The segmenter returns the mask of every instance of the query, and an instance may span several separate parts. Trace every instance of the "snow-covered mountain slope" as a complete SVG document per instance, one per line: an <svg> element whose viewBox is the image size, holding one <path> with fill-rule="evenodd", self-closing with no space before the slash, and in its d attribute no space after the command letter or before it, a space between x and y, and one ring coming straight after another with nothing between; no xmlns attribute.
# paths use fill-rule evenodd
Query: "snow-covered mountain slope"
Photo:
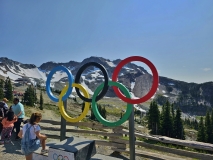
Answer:
<svg viewBox="0 0 213 160"><path fill-rule="evenodd" d="M29 65L25 65L15 61L10 60L6 58L0 58L0 75L2 75L4 77L10 77L10 79L14 81L23 78L29 78L29 80L34 81L34 79L44 81L46 81L49 71L46 71L42 70L34 65L30 65L34 67L28 67ZM62 71L59 71L55 73L52 78L52 82L57 82L62 79L62 78L67 77L66 73Z"/></svg>
<svg viewBox="0 0 213 160"><path fill-rule="evenodd" d="M9 77L13 82L22 81L22 80L30 82L33 84L39 83L41 86L45 86L45 82L47 78L48 74L53 68L57 66L62 65L66 67L70 70L74 77L80 67L86 63L91 62L96 62L102 64L106 69L109 75L110 81L113 71L116 66L121 60L117 59L118 60L110 61L109 59L105 59L101 57L90 57L85 59L81 62L70 61L66 63L47 62L43 64L39 67L37 67L33 64L23 64L19 62L3 57L0 60L0 74L4 77ZM142 67L136 65L132 63L129 63L122 68L119 74L119 82L123 83L130 91L133 99L134 98L140 97L144 95L150 90L151 86L152 76ZM85 86L90 94L93 94L94 91L100 83L104 82L104 77L101 71L96 67L91 66L86 69L82 74L81 79L81 84ZM67 82L67 76L65 72L61 71L57 71L53 76L51 82L51 87L58 89L63 89L58 86L64 86L64 83ZM113 91L111 89L107 94L107 96L115 96ZM163 89L158 89L159 93ZM54 84L57 83L57 85Z"/></svg>

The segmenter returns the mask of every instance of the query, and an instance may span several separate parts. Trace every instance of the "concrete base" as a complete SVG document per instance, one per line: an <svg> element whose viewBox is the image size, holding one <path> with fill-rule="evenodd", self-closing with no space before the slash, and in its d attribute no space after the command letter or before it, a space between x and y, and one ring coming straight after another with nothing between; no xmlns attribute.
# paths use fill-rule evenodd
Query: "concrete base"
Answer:
<svg viewBox="0 0 213 160"><path fill-rule="evenodd" d="M95 141L94 140L82 139L84 138L71 137L61 142L57 142L47 143L47 150L49 147L49 151L47 154L43 155L39 154L41 153L41 148L35 152L33 154L33 160L63 160L61 159L66 160L121 160L121 159L103 155L97 154L96 153Z"/></svg>
<svg viewBox="0 0 213 160"><path fill-rule="evenodd" d="M43 155L39 154L41 153L41 146L38 150L33 153L33 159L31 160L49 160L48 155L47 153Z"/></svg>
<svg viewBox="0 0 213 160"><path fill-rule="evenodd" d="M67 154L69 153L69 160L88 160L93 156L94 156L96 152L95 141L93 140L84 139L82 138L72 137L58 143L52 143L47 144L51 147L49 147L49 154L52 154L50 155L52 158L54 153L56 154L54 155L58 154L54 152L58 152L62 153L67 156L68 156ZM70 154L71 153L73 154Z"/></svg>

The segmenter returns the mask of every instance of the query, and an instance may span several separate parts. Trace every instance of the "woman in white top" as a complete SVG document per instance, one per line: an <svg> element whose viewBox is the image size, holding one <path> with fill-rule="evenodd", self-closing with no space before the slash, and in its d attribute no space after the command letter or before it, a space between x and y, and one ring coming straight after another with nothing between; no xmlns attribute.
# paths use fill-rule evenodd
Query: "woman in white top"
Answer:
<svg viewBox="0 0 213 160"><path fill-rule="evenodd" d="M44 154L48 152L46 149L46 145L45 140L47 139L46 135L42 135L40 132L41 130L39 125L38 124L41 120L42 116L41 113L33 113L30 118L29 123L25 124L22 129L19 133L18 135L21 139L22 137L21 149L23 154L25 155L26 159L27 160L32 160L32 155L33 151L37 150L41 144L42 147L41 154Z"/></svg>

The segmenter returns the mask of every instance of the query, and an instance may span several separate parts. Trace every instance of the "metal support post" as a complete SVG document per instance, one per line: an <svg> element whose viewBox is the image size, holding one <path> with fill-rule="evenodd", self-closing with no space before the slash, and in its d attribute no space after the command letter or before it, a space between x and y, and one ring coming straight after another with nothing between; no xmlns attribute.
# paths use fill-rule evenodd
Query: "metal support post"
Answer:
<svg viewBox="0 0 213 160"><path fill-rule="evenodd" d="M134 126L134 110L133 110L129 118L129 140L130 154L130 160L135 160L135 139L136 141L134 132L135 131Z"/></svg>
<svg viewBox="0 0 213 160"><path fill-rule="evenodd" d="M60 141L62 141L66 139L66 121L63 117L62 115L61 118L61 124L60 137ZM63 101L63 103L65 111L67 110L67 100Z"/></svg>

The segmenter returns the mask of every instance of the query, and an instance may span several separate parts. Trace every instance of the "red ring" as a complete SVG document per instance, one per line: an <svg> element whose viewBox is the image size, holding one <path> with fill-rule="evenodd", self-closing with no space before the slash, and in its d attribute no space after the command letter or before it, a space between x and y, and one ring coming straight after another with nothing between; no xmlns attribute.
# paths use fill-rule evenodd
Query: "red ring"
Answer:
<svg viewBox="0 0 213 160"><path fill-rule="evenodd" d="M148 65L152 72L153 76L153 81L152 86L150 90L145 96L138 99L134 99L126 98L120 91L117 87L113 86L113 89L116 95L125 102L132 104L138 104L146 101L150 99L155 93L158 87L159 79L157 70L153 64L147 59L143 57L137 56L131 56L121 61L116 67L113 73L112 77L112 81L117 81L117 79L119 72L124 65L132 61L139 61L145 63L147 65Z"/></svg>

